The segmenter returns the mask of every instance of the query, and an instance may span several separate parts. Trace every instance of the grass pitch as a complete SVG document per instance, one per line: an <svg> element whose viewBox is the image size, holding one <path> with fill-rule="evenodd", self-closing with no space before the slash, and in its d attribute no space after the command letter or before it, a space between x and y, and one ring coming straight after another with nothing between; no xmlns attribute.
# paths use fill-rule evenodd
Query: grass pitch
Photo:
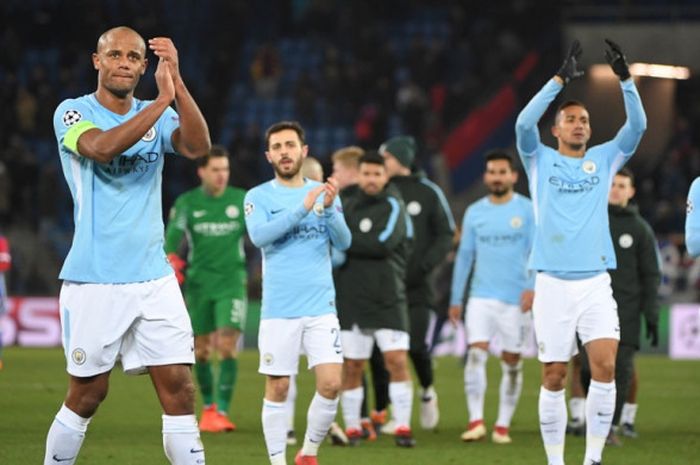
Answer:
<svg viewBox="0 0 700 465"><path fill-rule="evenodd" d="M414 403L414 429L418 445L411 450L397 448L390 437L380 437L376 443L366 443L354 448L322 446L319 457L320 464L347 465L402 465L501 464L540 465L546 463L537 422L537 397L539 389L539 366L534 360L525 360L525 387L511 429L512 445L495 445L488 441L466 444L458 439L467 421L461 360L441 357L436 363L436 388L440 397L441 419L438 432L423 432L417 426L417 403ZM638 440L628 440L619 448L605 448L604 464L665 465L700 464L700 361L674 361L654 356L639 356L636 364L640 373L639 412L637 418ZM62 351L58 349L35 349L7 348L2 355L6 366L0 373L0 465L42 463L46 432L63 398L67 384ZM116 370L112 374L109 395L92 421L77 464L168 464L162 449L160 409L148 376L129 377ZM232 418L239 428L234 434L202 434L208 464L264 465L268 463L261 430L260 415L264 378L257 374L257 352L247 351L242 354L237 385L232 408ZM300 375L296 423L297 436L303 437L306 409L313 392L313 377L305 371ZM489 384L485 409L486 423L491 428L496 416L500 367L492 357L489 361ZM566 460L568 464L582 464L584 439L567 437ZM288 448L288 463L292 463L296 448Z"/></svg>

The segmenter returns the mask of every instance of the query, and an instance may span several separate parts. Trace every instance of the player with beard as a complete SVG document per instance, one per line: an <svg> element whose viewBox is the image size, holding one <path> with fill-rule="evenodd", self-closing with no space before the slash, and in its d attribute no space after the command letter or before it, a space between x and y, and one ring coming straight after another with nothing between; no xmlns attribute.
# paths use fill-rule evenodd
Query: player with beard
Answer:
<svg viewBox="0 0 700 465"><path fill-rule="evenodd" d="M247 193L244 205L247 229L252 243L261 249L263 257L262 307L259 333L260 373L267 376L262 412L263 431L271 465L286 465L287 414L285 403L289 387L289 376L297 374L300 353L302 349L316 378L316 392L308 409L306 434L302 448L295 458L295 465L316 465L318 449L336 414L342 373L343 354L335 302L335 292L331 269L331 246L343 251L350 246L351 235L343 215L335 179L330 177L325 184L305 179L301 171L302 163L308 152L303 129L297 122L282 121L273 125L266 131L267 159L274 169L275 178L254 188Z"/></svg>
<svg viewBox="0 0 700 465"><path fill-rule="evenodd" d="M527 269L527 261L531 248L534 231L534 218L531 201L512 189L518 178L511 157L501 150L487 154L484 182L490 193L469 206L464 216L460 244L456 257L452 281L449 316L453 324L457 323L461 314L466 284L471 273L472 277L465 317L468 344L468 354L464 374L464 384L470 421L467 429L461 436L464 442L480 440L488 434L483 420L484 400L487 383L486 371L489 343L495 335L499 336L502 349L501 358L502 372L498 415L492 435L493 442L500 444L510 443L509 426L521 393L523 381L521 354L527 325L526 314L532 307L534 281Z"/></svg>

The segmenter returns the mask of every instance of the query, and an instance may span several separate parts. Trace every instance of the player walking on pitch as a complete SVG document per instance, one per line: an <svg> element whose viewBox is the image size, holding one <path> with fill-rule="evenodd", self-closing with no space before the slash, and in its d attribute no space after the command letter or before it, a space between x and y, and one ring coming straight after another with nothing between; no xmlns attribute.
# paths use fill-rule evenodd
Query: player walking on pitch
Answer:
<svg viewBox="0 0 700 465"><path fill-rule="evenodd" d="M523 384L522 363L520 356L525 340L527 325L526 314L532 307L534 281L526 267L534 233L534 221L532 205L529 199L512 191L518 178L511 157L501 150L487 154L484 178L489 194L469 206L464 216L460 243L455 260L448 318L456 325L460 317L466 284L471 273L472 275L469 299L466 309L465 322L469 347L464 374L464 385L470 419L468 427L461 437L464 442L480 440L488 434L483 420L484 400L487 385L486 368L489 343L498 334L502 349L501 360L502 375L499 390L499 410L492 437L494 443L505 444L512 442L509 432L510 423L518 402Z"/></svg>
<svg viewBox="0 0 700 465"><path fill-rule="evenodd" d="M301 348L307 356L309 369L313 369L316 377L316 392L308 409L306 434L302 448L295 458L295 465L316 465L319 445L325 437L336 414L341 383L343 355L335 303L335 292L331 270L331 245L342 251L350 246L351 236L344 219L335 181L332 177L323 183L305 180L301 172L302 162L308 152L302 127L297 122L279 122L266 131L267 150L266 155L275 172L275 178L250 190L245 199L245 214L247 227L252 243L263 251L263 290L259 341L260 363L259 372L267 376L262 411L263 431L271 465L286 465L287 413L285 406L290 376L297 373Z"/></svg>
<svg viewBox="0 0 700 465"><path fill-rule="evenodd" d="M185 297L195 336L195 372L203 399L204 409L199 423L200 431L219 432L235 430L235 425L227 418L238 372L237 345L245 324L247 307L247 278L243 240L245 229L243 210L244 190L228 186L229 174L229 154L223 146L214 145L208 155L197 160L198 172L202 185L179 196L171 210L169 223L166 232L165 251L179 278L184 281ZM211 345L215 341L219 359L215 396L211 359ZM188 255L186 263L176 254L184 236L188 240ZM184 279L183 270L186 265L187 280Z"/></svg>
<svg viewBox="0 0 700 465"><path fill-rule="evenodd" d="M133 97L134 89L147 67L146 44L140 35L128 27L118 27L101 34L92 60L99 77L96 93L63 101L55 111L54 124L61 164L74 201L75 235L60 275L63 282L59 300L64 348L70 377L68 393L48 432L44 465L72 465L76 460L90 420L107 394L110 372L119 358L126 373L149 373L163 409L163 445L169 461L176 465L203 464L205 459L194 412L194 389L190 369L194 361L192 328L177 281L164 253L161 196L161 178L165 153L179 153L190 158L202 157L209 151L210 142L207 124L179 74L177 50L170 39L161 37L148 40L149 47L159 59L155 74L159 94L154 101L142 101ZM169 107L174 99L178 113Z"/></svg>
<svg viewBox="0 0 700 465"><path fill-rule="evenodd" d="M541 144L537 123L551 103L567 83L583 74L578 68L578 60L582 52L579 42L574 41L559 71L522 110L516 121L517 148L529 179L536 219L535 237L529 268L537 271L533 307L534 326L539 350L538 358L543 364L542 384L539 400L540 428L549 465L562 465L566 424L565 379L568 361L576 351L576 332L586 348L591 366L592 379L586 403L587 432L584 465L600 464L603 448L610 428L615 406L615 360L619 337L619 323L607 269L615 268L616 261L608 223L608 194L614 175L634 153L646 127L646 118L638 92L630 76L626 59L618 45L607 39L608 48L605 55L615 74L620 78L627 120L614 139L587 149L591 131L588 111L581 102L565 101L557 110L552 133L559 143L556 150Z"/></svg>

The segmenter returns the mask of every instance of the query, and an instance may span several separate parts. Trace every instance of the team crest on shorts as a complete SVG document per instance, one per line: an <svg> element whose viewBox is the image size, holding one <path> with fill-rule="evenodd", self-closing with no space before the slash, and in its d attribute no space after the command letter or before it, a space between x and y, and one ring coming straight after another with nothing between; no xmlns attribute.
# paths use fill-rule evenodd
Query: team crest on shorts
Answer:
<svg viewBox="0 0 700 465"><path fill-rule="evenodd" d="M510 226L515 229L517 229L521 228L523 224L523 220L520 216L515 216L511 218L510 222Z"/></svg>
<svg viewBox="0 0 700 465"><path fill-rule="evenodd" d="M86 354L84 350L80 348L77 348L72 351L71 356L72 361L77 365L82 365L85 363L86 359Z"/></svg>
<svg viewBox="0 0 700 465"><path fill-rule="evenodd" d="M587 174L591 174L595 172L597 168L595 163L591 160L587 160L583 162L582 167L583 171Z"/></svg>
<svg viewBox="0 0 700 465"><path fill-rule="evenodd" d="M314 213L318 216L322 216L324 212L324 207L322 203L315 203L313 207L313 209Z"/></svg>
<svg viewBox="0 0 700 465"><path fill-rule="evenodd" d="M361 232L365 233L369 232L372 228L372 220L368 218L364 218L360 221L359 226L359 228Z"/></svg>
<svg viewBox="0 0 700 465"><path fill-rule="evenodd" d="M254 204L249 202L244 205L244 212L246 217L250 215L254 210Z"/></svg>
<svg viewBox="0 0 700 465"><path fill-rule="evenodd" d="M265 353L262 358L263 363L268 366L272 365L274 361L274 359L273 355L269 353Z"/></svg>
<svg viewBox="0 0 700 465"><path fill-rule="evenodd" d="M416 201L411 201L407 206L407 212L412 216L416 216L420 214L422 210L422 207L420 203Z"/></svg>
<svg viewBox="0 0 700 465"><path fill-rule="evenodd" d="M82 119L82 115L79 110L71 109L66 111L65 111L62 117L62 122L66 127L70 127L78 122Z"/></svg>
<svg viewBox="0 0 700 465"><path fill-rule="evenodd" d="M626 233L620 236L618 240L619 245L623 248L628 248L632 246L634 241L632 236L630 234Z"/></svg>
<svg viewBox="0 0 700 465"><path fill-rule="evenodd" d="M156 132L155 127L151 127L144 135L141 140L145 142L149 142L154 140L156 136Z"/></svg>
<svg viewBox="0 0 700 465"><path fill-rule="evenodd" d="M228 217L234 219L239 217L240 213L239 209L234 205L230 205L226 208L225 212Z"/></svg>

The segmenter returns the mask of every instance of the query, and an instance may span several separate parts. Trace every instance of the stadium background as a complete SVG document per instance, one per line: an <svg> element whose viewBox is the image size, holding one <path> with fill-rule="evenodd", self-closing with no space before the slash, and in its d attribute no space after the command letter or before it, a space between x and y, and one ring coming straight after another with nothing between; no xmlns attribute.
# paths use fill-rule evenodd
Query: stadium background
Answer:
<svg viewBox="0 0 700 465"><path fill-rule="evenodd" d="M226 144L232 154L232 184L250 188L273 174L263 156L262 133L272 121L296 118L306 127L311 152L330 170L329 154L348 143L372 149L394 134L414 134L420 145L418 165L443 187L458 221L468 203L485 193L479 182L484 151L494 147L513 147L513 122L521 107L559 66L564 51L574 36L583 40L586 77L572 84L565 95L582 99L591 107L594 143L609 138L622 122L622 103L611 74L593 72L592 65L604 63L602 37L611 37L621 44L631 61L689 66L690 80L639 78L637 82L649 117L649 130L631 166L637 175L637 204L657 234L664 268L661 354L669 351L670 305L697 302L700 267L687 257L683 246L684 202L690 182L700 174L700 81L696 58L700 53L700 3L691 0L579 1L496 0L487 3L463 1L220 0L74 0L6 0L0 3L0 231L10 239L14 265L7 277L12 311L0 319L7 342L31 346L54 345L61 341L56 319L57 275L72 238L72 203L58 163L51 114L62 99L94 92L96 76L89 59L98 36L109 27L128 24L145 36L170 35L178 48L183 76L206 116L214 142ZM60 350L6 349L7 365L0 378L0 463L23 463L27 457L41 456L43 434L65 388ZM647 412L667 411L671 418L641 417L663 433L613 456L620 463L690 463L694 454L682 455L675 461L657 451L689 447L697 452L699 431L686 406L698 404L696 362L670 362L664 357L642 357L642 403ZM101 463L94 458L113 453L117 463L161 463L157 419L143 413L158 411L147 379L127 380L117 373L111 398L94 428L81 456L83 463ZM458 405L443 414L448 437L433 443L419 435L419 443L429 447L404 463L456 463L462 453L454 442L464 421L460 366L447 359L437 369L443 405ZM164 174L164 213L180 193L198 184L194 167L188 160L169 157ZM256 426L261 378L254 373L255 353L244 353L239 399L257 399L236 418ZM513 429L528 439L515 450L522 463L542 462L534 409L529 408ZM697 305L684 309L677 329L689 351L700 352ZM251 426L236 435L239 453L265 461L259 431ZM536 405L536 364L528 361L523 405ZM259 258L250 249L250 298L259 297ZM153 63L136 92L141 99L154 97ZM124 460L122 444L142 443L142 431L153 431L153 440ZM228 439L205 438L211 463L215 460ZM485 444L471 451L480 463L507 463L488 454ZM248 345L254 342L257 321L253 310L246 333ZM311 387L307 374L302 374L300 399L308 398ZM373 450L388 461L395 459L393 447ZM329 450L334 463L357 463ZM486 413L495 409L494 389L490 388ZM126 434L125 415L135 422L134 433ZM582 444L573 440L570 451L580 454ZM528 193L523 181L517 190Z"/></svg>

